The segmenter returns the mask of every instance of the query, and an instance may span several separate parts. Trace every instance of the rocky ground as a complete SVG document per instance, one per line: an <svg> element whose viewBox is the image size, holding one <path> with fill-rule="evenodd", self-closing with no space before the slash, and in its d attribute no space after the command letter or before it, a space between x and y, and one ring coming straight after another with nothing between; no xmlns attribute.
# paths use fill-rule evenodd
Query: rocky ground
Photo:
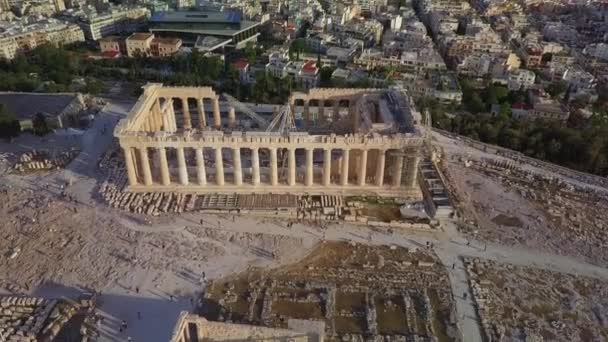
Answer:
<svg viewBox="0 0 608 342"><path fill-rule="evenodd" d="M608 339L608 302L605 297L608 292L608 282L595 279L553 272L527 267L515 266L477 259L467 259L466 263L475 299L479 306L479 313L486 336L489 340L516 341L541 340L548 341L604 341Z"/></svg>
<svg viewBox="0 0 608 342"><path fill-rule="evenodd" d="M464 221L460 226L461 230L472 239L515 246L521 246L562 255L573 256L598 265L608 266L608 235L606 231L608 219L608 189L581 184L574 178L568 179L531 166L519 163L469 148L465 145L456 143L451 145L443 144L442 171L447 175L456 206Z"/></svg>
<svg viewBox="0 0 608 342"><path fill-rule="evenodd" d="M355 243L339 242L324 242L302 261L271 270L256 269L215 281L208 287L202 312L210 319L246 323L261 324L274 327L287 327L289 319L307 319L324 323L328 341L340 340L361 341L365 339L405 341L410 339L420 341L458 341L455 323L456 317L451 292L446 290L449 283L446 271L431 251L415 250L394 246L369 246Z"/></svg>

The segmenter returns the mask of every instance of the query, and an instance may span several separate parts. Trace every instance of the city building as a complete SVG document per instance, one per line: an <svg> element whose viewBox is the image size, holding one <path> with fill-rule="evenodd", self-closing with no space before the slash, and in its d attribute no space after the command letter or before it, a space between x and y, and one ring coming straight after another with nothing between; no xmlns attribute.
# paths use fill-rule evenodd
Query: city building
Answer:
<svg viewBox="0 0 608 342"><path fill-rule="evenodd" d="M181 47L181 40L176 38L159 38L151 33L134 33L126 38L115 36L109 36L99 40L100 48L102 55L107 54L108 58L116 57L115 53L125 56L132 57L165 57L170 56L178 52Z"/></svg>
<svg viewBox="0 0 608 342"><path fill-rule="evenodd" d="M151 43L154 38L154 34L150 33L134 33L125 40L126 49L128 57L143 57L151 55Z"/></svg>
<svg viewBox="0 0 608 342"><path fill-rule="evenodd" d="M315 61L307 61L302 64L295 76L295 82L297 86L301 88L308 89L314 88L318 86L320 82L320 70L317 66Z"/></svg>
<svg viewBox="0 0 608 342"><path fill-rule="evenodd" d="M413 102L405 92L396 88L386 89L312 89L306 93L300 92L293 93L279 114L284 119L271 121L254 113L241 113L237 116L234 108L230 108L227 119L220 116L220 97L210 87L164 87L160 84L148 84L127 117L119 122L114 132L124 153L128 182L126 190L134 192L243 193L337 194L352 195L358 194L420 198L421 193L417 180L417 171L424 139L424 129L421 125L421 116L413 106Z"/></svg>
<svg viewBox="0 0 608 342"><path fill-rule="evenodd" d="M517 103L512 106L512 115L514 118L521 119L537 120L538 119L554 121L566 121L569 116L569 112L566 107L557 101L549 97L544 91L537 89L529 89L528 95L531 105L529 106L522 103Z"/></svg>
<svg viewBox="0 0 608 342"><path fill-rule="evenodd" d="M59 46L85 41L82 29L77 25L53 19L48 19L25 26L18 24L5 27L4 31L0 33L0 56L10 60L20 51L27 51L44 44L49 44Z"/></svg>
<svg viewBox="0 0 608 342"><path fill-rule="evenodd" d="M509 72L508 77L508 89L515 91L522 89L527 89L534 85L536 77L535 73L529 70L523 69L517 69Z"/></svg>
<svg viewBox="0 0 608 342"><path fill-rule="evenodd" d="M591 44L587 45L583 51L583 53L589 56L601 59L607 61L608 61L608 44L604 43L597 43L595 44Z"/></svg>
<svg viewBox="0 0 608 342"><path fill-rule="evenodd" d="M194 46L199 37L215 37L227 42L226 46L232 48L243 48L249 42L255 42L259 34L258 29L261 23L244 19L240 13L228 11L224 12L188 11L186 12L178 11L172 12L162 12L156 13L150 18L149 25L149 30L159 37L171 37L180 38L184 45Z"/></svg>
<svg viewBox="0 0 608 342"><path fill-rule="evenodd" d="M247 84L252 82L252 78L250 72L250 66L249 62L245 59L240 59L232 63L232 67L238 72L239 81L244 84Z"/></svg>
<svg viewBox="0 0 608 342"><path fill-rule="evenodd" d="M428 76L421 76L409 74L401 74L402 79L396 82L413 96L417 98L421 98L426 97L435 99L440 102L445 103L461 103L463 94L455 74L451 73L441 72L435 71L437 72L430 72Z"/></svg>
<svg viewBox="0 0 608 342"><path fill-rule="evenodd" d="M127 54L127 50L125 40L124 38L117 36L108 36L99 40L100 50L103 56L104 55L112 58Z"/></svg>
<svg viewBox="0 0 608 342"><path fill-rule="evenodd" d="M132 6L111 6L107 11L99 13L93 9L82 13L78 12L74 15L79 18L79 23L85 35L86 39L96 41L106 36L123 33L131 33L142 29L145 25L150 15L150 11L146 7Z"/></svg>

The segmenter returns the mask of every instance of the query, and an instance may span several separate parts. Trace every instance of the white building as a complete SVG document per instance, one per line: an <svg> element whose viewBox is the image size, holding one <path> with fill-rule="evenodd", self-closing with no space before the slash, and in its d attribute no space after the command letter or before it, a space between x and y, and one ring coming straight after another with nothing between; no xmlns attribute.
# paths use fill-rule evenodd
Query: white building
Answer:
<svg viewBox="0 0 608 342"><path fill-rule="evenodd" d="M314 61L308 61L303 63L301 67L295 76L295 81L298 86L305 89L311 89L319 86L320 80L320 74L319 69Z"/></svg>
<svg viewBox="0 0 608 342"><path fill-rule="evenodd" d="M403 17L399 15L397 15L391 19L391 25L390 27L392 31L397 31L401 29L403 21Z"/></svg>
<svg viewBox="0 0 608 342"><path fill-rule="evenodd" d="M285 54L278 52L274 52L269 55L269 62L265 67L267 75L270 75L274 77L281 78L288 76L287 69L288 64L289 65L290 61Z"/></svg>
<svg viewBox="0 0 608 342"><path fill-rule="evenodd" d="M19 23L6 27L0 35L0 57L11 59L20 51L25 51L33 49L40 45L47 44L58 46L84 41L84 35L82 30L78 25L61 21L54 19L47 19L25 26Z"/></svg>
<svg viewBox="0 0 608 342"><path fill-rule="evenodd" d="M536 77L535 73L529 70L523 69L517 69L510 72L508 76L508 89L516 91L522 89L527 89L533 85Z"/></svg>
<svg viewBox="0 0 608 342"><path fill-rule="evenodd" d="M591 44L587 45L583 51L583 53L589 56L605 60L608 60L608 44L604 43L599 43L595 44Z"/></svg>
<svg viewBox="0 0 608 342"><path fill-rule="evenodd" d="M88 13L82 18L81 25L87 40L97 40L106 36L123 32L135 32L145 24L151 13L147 8L134 6L133 7L119 6L113 6L108 12L100 13L93 11Z"/></svg>

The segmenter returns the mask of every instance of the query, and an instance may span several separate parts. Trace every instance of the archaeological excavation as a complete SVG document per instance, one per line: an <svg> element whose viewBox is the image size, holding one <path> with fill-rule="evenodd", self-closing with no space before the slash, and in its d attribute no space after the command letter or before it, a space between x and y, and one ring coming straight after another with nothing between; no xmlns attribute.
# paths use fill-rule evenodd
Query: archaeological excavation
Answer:
<svg viewBox="0 0 608 342"><path fill-rule="evenodd" d="M402 341L452 341L455 333L453 306L450 291L446 291L447 275L434 255L423 251L415 251L393 246L372 246L335 242L328 242L320 245L302 261L274 270L252 270L236 276L214 281L205 293L202 314L209 319L236 323L257 324L278 328L287 328L292 319L305 319L325 326L325 339L360 341L369 338L381 338Z"/></svg>

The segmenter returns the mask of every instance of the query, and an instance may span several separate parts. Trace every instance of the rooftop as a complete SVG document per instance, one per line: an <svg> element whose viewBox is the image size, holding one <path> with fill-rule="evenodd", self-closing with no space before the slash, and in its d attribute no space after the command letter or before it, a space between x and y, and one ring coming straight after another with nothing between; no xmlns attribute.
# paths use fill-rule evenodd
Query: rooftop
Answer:
<svg viewBox="0 0 608 342"><path fill-rule="evenodd" d="M225 12L197 11L199 12L187 11L174 11L168 12L159 12L154 14L150 19L151 22L170 22L193 23L227 23L236 24L242 22L242 15L238 12L233 12L229 11Z"/></svg>
<svg viewBox="0 0 608 342"><path fill-rule="evenodd" d="M259 22L242 20L242 16L238 13L232 12L202 12L204 11L195 12L191 11L185 12L173 12L159 12L153 15L149 21L151 27L151 31L168 31L190 33L201 35L213 35L230 36L259 25Z"/></svg>
<svg viewBox="0 0 608 342"><path fill-rule="evenodd" d="M19 119L32 119L39 113L45 113L51 115L59 115L79 94L51 94L29 93L5 92L0 92L0 103L4 104L8 109L12 113Z"/></svg>
<svg viewBox="0 0 608 342"><path fill-rule="evenodd" d="M246 69L249 65L248 61L245 59L240 59L236 61L232 63L232 64L235 69L240 70Z"/></svg>
<svg viewBox="0 0 608 342"><path fill-rule="evenodd" d="M152 33L133 33L132 35L127 38L130 40L140 40L142 41L150 39L154 37L154 34Z"/></svg>

